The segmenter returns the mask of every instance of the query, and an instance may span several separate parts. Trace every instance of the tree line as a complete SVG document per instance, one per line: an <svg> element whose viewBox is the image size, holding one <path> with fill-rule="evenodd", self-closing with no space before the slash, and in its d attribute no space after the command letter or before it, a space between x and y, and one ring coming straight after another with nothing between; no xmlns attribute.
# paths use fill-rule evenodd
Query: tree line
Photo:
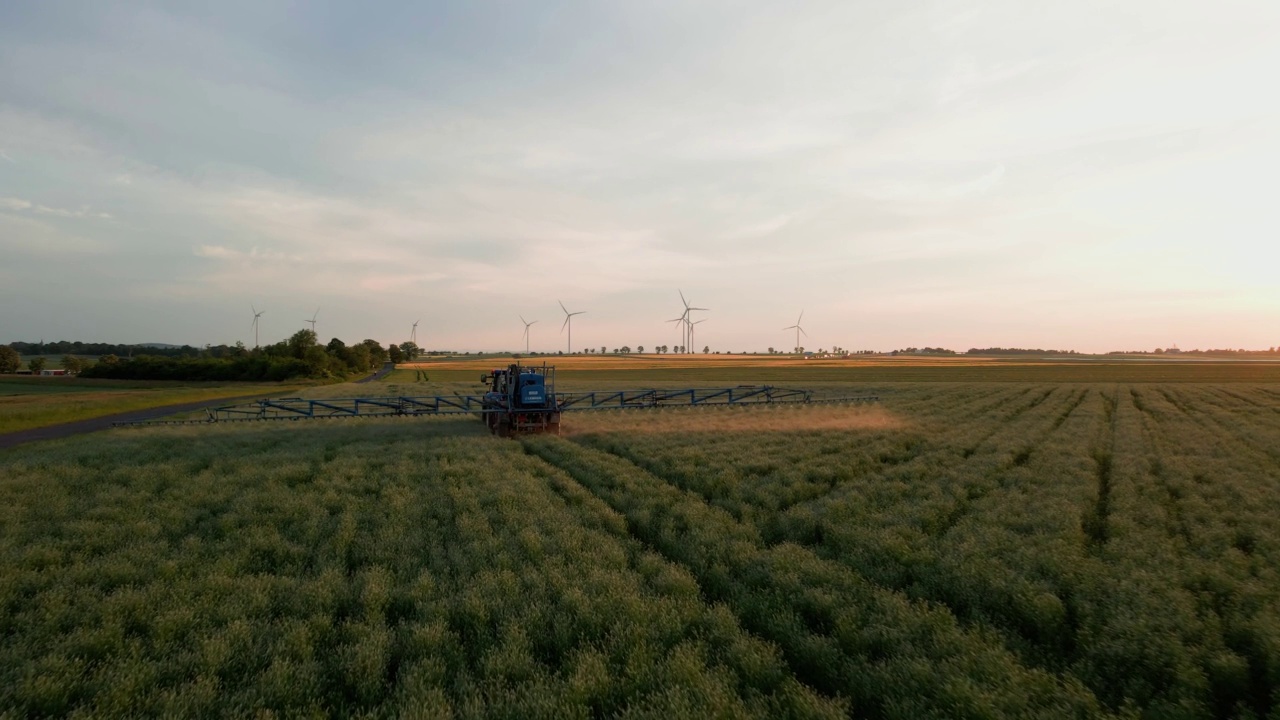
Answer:
<svg viewBox="0 0 1280 720"><path fill-rule="evenodd" d="M76 341L41 342L13 342L8 345L20 355L57 355L96 356L115 355L121 357L130 357L138 355L146 355L166 357L197 357L207 352L219 357L228 355L235 347L226 345L212 346L202 349L188 345L174 346L155 346L138 344L88 343Z"/></svg>
<svg viewBox="0 0 1280 720"><path fill-rule="evenodd" d="M210 346L202 350L192 347L156 348L134 345L71 343L13 343L9 346L0 346L0 372L16 372L21 366L21 354L54 354L63 351L62 368L81 377L138 380L237 381L275 381L298 378L338 379L370 372L388 362L401 362L416 359L422 352L412 341L386 347L371 338L349 346L337 337L322 346L313 330L305 329L278 343L250 349L242 344ZM36 357L27 364L37 375L45 366L44 357ZM99 352L97 362L91 362L78 356L77 352L88 354ZM123 357L115 350L123 350L133 355Z"/></svg>

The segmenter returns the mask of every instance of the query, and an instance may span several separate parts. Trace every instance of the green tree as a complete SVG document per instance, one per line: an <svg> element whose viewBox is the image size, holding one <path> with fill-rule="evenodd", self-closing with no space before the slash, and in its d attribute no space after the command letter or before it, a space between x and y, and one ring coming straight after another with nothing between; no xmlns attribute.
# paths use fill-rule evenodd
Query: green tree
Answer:
<svg viewBox="0 0 1280 720"><path fill-rule="evenodd" d="M323 376L331 373L334 360L322 346L314 345L307 349L303 359L306 363L308 367L308 374L312 376Z"/></svg>
<svg viewBox="0 0 1280 720"><path fill-rule="evenodd" d="M306 360L308 351L312 348L317 346L317 342L316 333L309 329L303 329L295 333L287 342L290 355L298 359Z"/></svg>
<svg viewBox="0 0 1280 720"><path fill-rule="evenodd" d="M0 373L13 373L17 371L21 365L21 357L17 351L7 345L5 346L0 346Z"/></svg>
<svg viewBox="0 0 1280 720"><path fill-rule="evenodd" d="M644 352L644 346L637 346L637 353L639 354L643 354Z"/></svg>
<svg viewBox="0 0 1280 720"><path fill-rule="evenodd" d="M28 366L33 375L37 375L41 374L45 368L46 364L46 360L43 356L38 356L29 361Z"/></svg>
<svg viewBox="0 0 1280 720"><path fill-rule="evenodd" d="M370 367L378 367L388 361L388 352L376 340L370 339L366 339L360 344L367 348L369 352L369 359Z"/></svg>
<svg viewBox="0 0 1280 720"><path fill-rule="evenodd" d="M102 364L109 365L113 365L118 363L120 358L114 354L106 354L100 358L98 362Z"/></svg>
<svg viewBox="0 0 1280 720"><path fill-rule="evenodd" d="M63 369L70 374L75 374L80 372L84 366L84 362L79 358L74 355L68 354L63 356L61 363Z"/></svg>
<svg viewBox="0 0 1280 720"><path fill-rule="evenodd" d="M390 361L397 364L403 362L404 358L403 352L399 346L393 344L388 347L388 353Z"/></svg>
<svg viewBox="0 0 1280 720"><path fill-rule="evenodd" d="M406 341L400 344L399 348L403 356L406 361L411 361L417 358L421 352L419 347L413 341Z"/></svg>
<svg viewBox="0 0 1280 720"><path fill-rule="evenodd" d="M348 347L346 351L346 355L345 359L348 365L356 372L364 372L371 369L371 357L369 348L362 343Z"/></svg>

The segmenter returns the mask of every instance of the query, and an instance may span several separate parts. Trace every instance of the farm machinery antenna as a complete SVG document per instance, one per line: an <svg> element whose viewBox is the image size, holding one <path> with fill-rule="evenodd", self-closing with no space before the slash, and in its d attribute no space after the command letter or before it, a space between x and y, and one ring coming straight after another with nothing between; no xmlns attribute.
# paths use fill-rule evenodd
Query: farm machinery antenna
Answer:
<svg viewBox="0 0 1280 720"><path fill-rule="evenodd" d="M555 367L546 364L538 366L514 364L485 373L480 380L489 388L481 395L455 395L309 399L305 398L268 399L208 409L208 419L198 421L150 421L120 425L184 424L218 422L470 414L479 415L492 433L503 437L531 433L559 433L562 413L575 411L772 404L801 404L879 401L875 395L818 399L811 390L781 388L765 385L722 388L654 389L569 392L555 392Z"/></svg>

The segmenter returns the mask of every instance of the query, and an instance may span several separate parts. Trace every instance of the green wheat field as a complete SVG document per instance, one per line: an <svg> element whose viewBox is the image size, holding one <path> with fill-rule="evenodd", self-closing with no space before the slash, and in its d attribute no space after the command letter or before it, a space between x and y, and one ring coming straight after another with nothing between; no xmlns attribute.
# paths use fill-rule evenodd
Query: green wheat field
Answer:
<svg viewBox="0 0 1280 720"><path fill-rule="evenodd" d="M563 436L495 439L473 418L353 420L125 429L0 451L0 714L6 717L81 716L441 717L1276 718L1280 709L1280 382L1259 382L1253 367L1239 381L1185 382L1163 374L1139 383L1127 367L1121 381L1011 380L848 383L846 389L880 392L879 404L566 414Z"/></svg>

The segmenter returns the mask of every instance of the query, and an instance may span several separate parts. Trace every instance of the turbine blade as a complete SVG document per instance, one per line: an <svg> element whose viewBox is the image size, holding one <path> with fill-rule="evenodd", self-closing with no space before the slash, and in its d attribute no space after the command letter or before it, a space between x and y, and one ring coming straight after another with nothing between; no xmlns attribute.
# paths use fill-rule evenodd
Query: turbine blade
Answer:
<svg viewBox="0 0 1280 720"><path fill-rule="evenodd" d="M523 324L524 323L527 327L528 323L522 316L521 316L519 316Z"/></svg>
<svg viewBox="0 0 1280 720"><path fill-rule="evenodd" d="M802 328L800 328L798 327L799 332L806 337L807 337L807 332Z"/></svg>
<svg viewBox="0 0 1280 720"><path fill-rule="evenodd" d="M797 325L799 325L802 320L804 310L801 311L803 312L801 312L797 322Z"/></svg>
<svg viewBox="0 0 1280 720"><path fill-rule="evenodd" d="M566 317L560 332L563 333L565 328L569 323L572 316L570 315L566 315Z"/></svg>
<svg viewBox="0 0 1280 720"><path fill-rule="evenodd" d="M683 295L682 290L677 289L679 293L683 304L684 304L687 309L688 307L688 303L684 296Z"/></svg>
<svg viewBox="0 0 1280 720"><path fill-rule="evenodd" d="M556 301L558 302L563 311L567 314L568 314L567 308L563 305L562 301Z"/></svg>

